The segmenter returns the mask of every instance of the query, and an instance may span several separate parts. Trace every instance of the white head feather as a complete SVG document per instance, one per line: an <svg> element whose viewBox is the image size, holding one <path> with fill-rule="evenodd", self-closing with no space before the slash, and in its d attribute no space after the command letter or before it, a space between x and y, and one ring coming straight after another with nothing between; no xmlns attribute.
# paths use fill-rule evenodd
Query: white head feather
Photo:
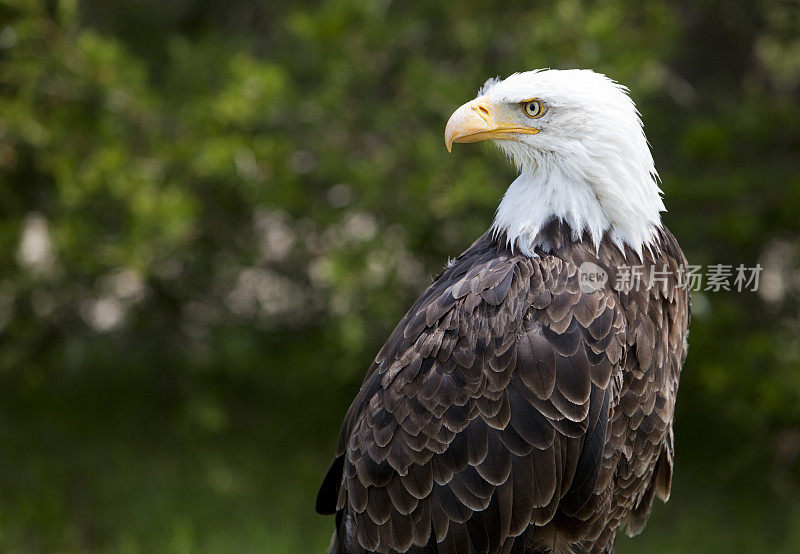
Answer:
<svg viewBox="0 0 800 554"><path fill-rule="evenodd" d="M518 134L511 140L494 140L498 147L508 155L520 170L520 175L510 186L498 208L492 228L496 232L505 232L510 244L531 257L536 246L544 246L538 236L542 228L553 219L561 219L572 228L575 241L586 231L597 247L606 232L620 249L626 244L641 255L642 249L650 246L661 222L660 212L665 210L658 184L658 177L638 112L625 87L603 75L589 70L542 70L514 74L504 80L488 80L479 93L509 117L517 113L520 125L536 126L538 134ZM545 113L538 119L527 118L521 107L522 102L534 98L544 103Z"/></svg>

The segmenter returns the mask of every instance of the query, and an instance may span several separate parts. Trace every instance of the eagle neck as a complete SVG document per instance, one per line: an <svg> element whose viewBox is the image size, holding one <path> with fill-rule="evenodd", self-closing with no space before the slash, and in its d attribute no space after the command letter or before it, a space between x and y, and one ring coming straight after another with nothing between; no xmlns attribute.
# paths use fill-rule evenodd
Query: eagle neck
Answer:
<svg viewBox="0 0 800 554"><path fill-rule="evenodd" d="M597 251L603 238L608 237L623 253L628 247L641 257L642 250L651 247L660 223L659 211L664 208L657 196L660 206L655 206L651 213L636 209L631 198L619 197L603 201L597 191L603 188L589 182L581 172L566 170L564 164L550 163L546 160L538 160L536 164L524 165L520 175L512 182L500 203L491 230L497 238L505 236L509 247L528 257L536 257L536 249L547 253L552 249L547 234L542 232L548 224L555 221L563 223L570 229L572 241L589 240Z"/></svg>
<svg viewBox="0 0 800 554"><path fill-rule="evenodd" d="M563 221L572 231L572 241L579 241L586 231L594 244L599 245L603 235L610 229L611 225L592 189L587 183L572 179L559 171L539 171L523 170L519 177L512 182L499 205L492 228L496 235L504 234L510 247L529 257L535 257L534 250L538 248L549 252L550 246L541 231L552 221Z"/></svg>

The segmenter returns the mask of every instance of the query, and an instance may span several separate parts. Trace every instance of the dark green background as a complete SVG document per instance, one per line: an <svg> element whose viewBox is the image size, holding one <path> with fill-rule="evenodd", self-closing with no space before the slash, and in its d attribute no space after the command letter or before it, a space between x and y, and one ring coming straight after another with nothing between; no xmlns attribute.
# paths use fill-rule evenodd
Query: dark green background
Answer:
<svg viewBox="0 0 800 554"><path fill-rule="evenodd" d="M117 552L122 553L321 552L333 523L312 513L314 493L328 463L341 419L371 359L406 308L443 265L486 229L513 171L491 147L459 146L448 156L441 137L449 113L472 96L487 77L533 68L592 67L628 85L641 110L666 195L667 222L693 264L764 264L760 293L695 293L690 343L676 414L677 457L672 501L657 505L644 535L632 541L620 536L619 552L800 552L800 346L799 260L800 220L800 9L797 1L501 1L433 2L326 0L321 2L0 0L0 549L4 552Z"/></svg>

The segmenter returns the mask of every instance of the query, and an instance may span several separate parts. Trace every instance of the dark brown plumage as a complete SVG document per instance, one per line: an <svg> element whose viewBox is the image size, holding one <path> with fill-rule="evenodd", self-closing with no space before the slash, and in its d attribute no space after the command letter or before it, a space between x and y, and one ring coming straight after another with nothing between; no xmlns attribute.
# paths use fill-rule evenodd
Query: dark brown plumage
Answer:
<svg viewBox="0 0 800 554"><path fill-rule="evenodd" d="M483 235L433 282L404 317L377 356L345 418L334 460L317 497L317 512L337 515L331 552L355 554L366 552L507 553L560 552L611 552L620 525L632 534L642 530L655 496L669 498L673 459L672 419L689 318L688 291L678 286L678 270L686 262L673 236L662 226L651 251L646 250L641 261L629 247L622 253L606 236L597 251L586 236L575 242L567 225L552 221L541 233L550 251L537 250L532 258L511 251L504 236ZM628 291L615 291L617 266L643 264L645 277L655 268L670 270L666 281ZM609 284L591 293L579 290L578 267L588 260L609 272Z"/></svg>

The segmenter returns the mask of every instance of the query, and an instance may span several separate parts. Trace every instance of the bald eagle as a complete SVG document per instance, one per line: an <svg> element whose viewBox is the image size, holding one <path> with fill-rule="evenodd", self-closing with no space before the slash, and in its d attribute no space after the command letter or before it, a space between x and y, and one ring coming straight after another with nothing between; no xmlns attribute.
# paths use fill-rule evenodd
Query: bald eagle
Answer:
<svg viewBox="0 0 800 554"><path fill-rule="evenodd" d="M330 552L354 554L368 552L483 553L612 552L620 526L633 536L643 529L655 498L669 499L673 462L673 416L681 367L685 358L690 310L688 291L680 282L685 258L674 237L661 222L662 193L639 115L624 86L590 70L539 70L487 81L475 99L456 109L445 128L445 146L492 139L520 170L498 206L493 225L435 279L397 326L373 362L341 428L335 457L318 493L316 511L337 516ZM587 267L600 277L584 282ZM637 281L622 278L635 273Z"/></svg>

